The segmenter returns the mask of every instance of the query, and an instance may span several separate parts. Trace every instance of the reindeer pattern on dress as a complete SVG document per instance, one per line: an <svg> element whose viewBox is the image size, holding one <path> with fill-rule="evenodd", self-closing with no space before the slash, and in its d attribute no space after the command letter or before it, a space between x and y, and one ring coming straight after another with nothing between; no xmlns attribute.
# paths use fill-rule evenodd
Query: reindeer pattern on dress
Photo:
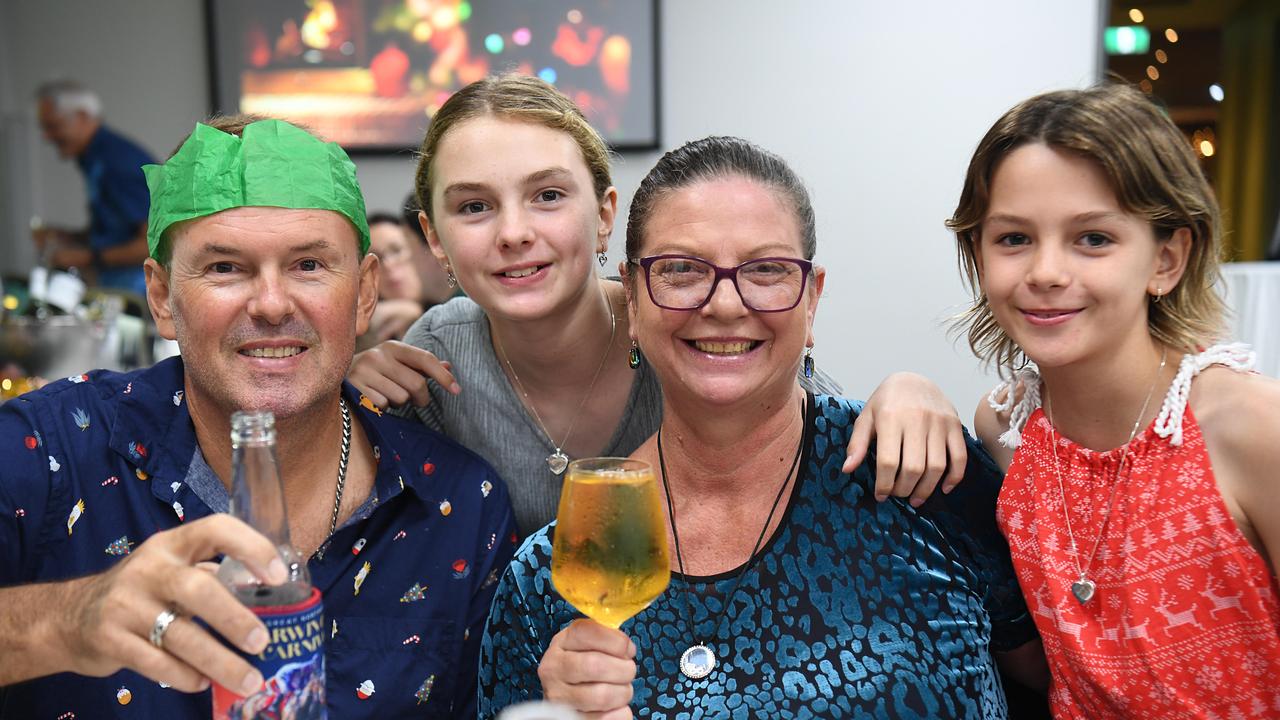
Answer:
<svg viewBox="0 0 1280 720"><path fill-rule="evenodd" d="M1030 412L999 498L997 515L1053 673L1051 696L1055 716L1101 718L1280 717L1280 607L1270 566L1244 536L1219 491L1201 432L1189 408L1178 406L1173 420L1180 442L1158 431L1164 420L1151 424L1126 446L1108 451L1089 450L1054 432L1041 408ZM1096 585L1094 597L1083 603L1071 594L1071 585L1083 576ZM1186 398L1186 388L1173 387L1169 397Z"/></svg>

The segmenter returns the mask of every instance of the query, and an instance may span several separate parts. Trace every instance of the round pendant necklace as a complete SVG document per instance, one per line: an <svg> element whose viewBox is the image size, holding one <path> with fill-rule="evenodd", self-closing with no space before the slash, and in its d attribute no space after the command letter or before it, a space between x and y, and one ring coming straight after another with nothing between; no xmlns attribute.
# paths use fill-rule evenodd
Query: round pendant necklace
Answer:
<svg viewBox="0 0 1280 720"><path fill-rule="evenodd" d="M746 575L752 568L751 562L759 551L764 538L792 475L796 470L803 450L806 426L806 402L802 400L801 415L801 432L796 452L770 509L769 513L744 567L738 576L732 588L724 597L721 610L711 630L711 638L715 637L728 609L730 599L734 596ZM657 434L657 446L662 481L664 486L679 570L685 578L684 595L690 633L696 633L688 581L684 567L672 495L665 463L661 424ZM696 641L681 654L679 668L682 674L693 680L703 679L713 671L717 663L717 657L706 642Z"/></svg>
<svg viewBox="0 0 1280 720"><path fill-rule="evenodd" d="M510 372L517 388L523 397L525 406L531 411L535 420L547 439L554 447L554 451L545 459L550 470L556 475L563 474L569 462L569 458L561 449L568 443L585 403L591 395L612 349L616 334L616 317L607 293L601 286L602 292L610 318L611 326L610 338L593 377L574 414L564 438L559 444L555 444L550 432L541 419L536 407L519 378L504 349L496 333L491 336L498 351Z"/></svg>
<svg viewBox="0 0 1280 720"><path fill-rule="evenodd" d="M1072 557L1078 573L1078 579L1071 584L1071 592L1082 605L1086 604L1095 596L1097 587L1088 574L1112 513L1116 492L1131 451L1129 446L1135 438L1167 360L1167 346L1163 352L1159 366L1125 445L1114 481L1111 486L1101 526L1089 553L1082 565L1071 523L1057 449L1057 437L1052 418L1049 394L1045 392L1045 413L1049 421L1051 446L1055 470Z"/></svg>

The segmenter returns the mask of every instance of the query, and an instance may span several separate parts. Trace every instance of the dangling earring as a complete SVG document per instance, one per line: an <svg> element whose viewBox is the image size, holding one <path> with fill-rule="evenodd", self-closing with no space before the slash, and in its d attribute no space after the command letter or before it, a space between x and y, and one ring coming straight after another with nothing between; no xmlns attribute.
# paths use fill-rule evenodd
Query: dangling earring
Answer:
<svg viewBox="0 0 1280 720"><path fill-rule="evenodd" d="M803 359L802 370L804 378L812 378L814 373L814 361L812 357L812 346L806 349Z"/></svg>
<svg viewBox="0 0 1280 720"><path fill-rule="evenodd" d="M597 259L599 264L602 269L607 263L607 254L604 252L599 252L597 255Z"/></svg>
<svg viewBox="0 0 1280 720"><path fill-rule="evenodd" d="M634 370L638 369L641 363L641 356L639 351L637 342L633 339L628 355L628 364L631 369Z"/></svg>
<svg viewBox="0 0 1280 720"><path fill-rule="evenodd" d="M447 276L446 279L447 286L452 289L457 287L458 285L457 279L450 265L445 267Z"/></svg>
<svg viewBox="0 0 1280 720"><path fill-rule="evenodd" d="M1163 291L1161 286L1158 286L1155 294L1153 297L1153 304L1160 304L1163 295Z"/></svg>

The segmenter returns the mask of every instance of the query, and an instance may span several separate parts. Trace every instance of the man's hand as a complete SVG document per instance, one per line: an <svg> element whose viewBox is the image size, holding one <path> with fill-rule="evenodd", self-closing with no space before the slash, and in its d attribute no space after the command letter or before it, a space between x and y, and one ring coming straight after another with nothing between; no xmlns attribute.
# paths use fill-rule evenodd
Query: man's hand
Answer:
<svg viewBox="0 0 1280 720"><path fill-rule="evenodd" d="M589 720L622 720L633 717L629 705L633 691L631 683L637 675L636 646L626 634L591 620L580 619L573 622L554 636L538 668L544 698L571 706Z"/></svg>
<svg viewBox="0 0 1280 720"><path fill-rule="evenodd" d="M80 233L52 227L41 226L32 229L32 238L40 258L47 258L50 266L64 269L73 267L86 268L92 264L93 256Z"/></svg>
<svg viewBox="0 0 1280 720"><path fill-rule="evenodd" d="M901 371L886 378L867 401L855 424L847 450L848 456L842 468L844 472L852 472L862 463L873 437L877 441L875 498L883 501L890 496L911 498L910 503L918 508L929 496L942 478L942 492L948 492L963 479L967 460L967 451L961 422L954 407L937 386L922 376Z"/></svg>
<svg viewBox="0 0 1280 720"><path fill-rule="evenodd" d="M415 406L426 406L430 401L428 378L433 379L442 387L455 395L462 391L451 371L451 364L440 360L430 352L392 339L373 348L355 355L347 379L379 408L403 405L411 401Z"/></svg>
<svg viewBox="0 0 1280 720"><path fill-rule="evenodd" d="M0 591L0 627L9 638L0 642L0 686L60 671L104 677L126 668L185 692L202 691L213 681L244 695L256 691L264 681L261 674L193 620L194 616L246 653L260 653L269 642L265 626L214 575L196 564L222 553L242 561L259 579L272 584L285 581L287 574L277 550L269 540L230 515L218 514L151 536L111 569L100 574L66 582L8 588ZM167 609L178 615L163 634L160 648L149 639L158 616Z"/></svg>
<svg viewBox="0 0 1280 720"><path fill-rule="evenodd" d="M60 244L59 237L61 233L56 229L43 226L32 228L32 238L38 254L43 255L47 246L51 244L56 246Z"/></svg>

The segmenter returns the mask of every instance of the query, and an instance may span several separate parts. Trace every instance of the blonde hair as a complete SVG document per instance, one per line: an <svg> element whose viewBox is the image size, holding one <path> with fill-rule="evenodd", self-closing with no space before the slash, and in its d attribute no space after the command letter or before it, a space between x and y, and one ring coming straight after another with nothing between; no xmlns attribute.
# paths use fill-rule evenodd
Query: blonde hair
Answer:
<svg viewBox="0 0 1280 720"><path fill-rule="evenodd" d="M434 218L431 205L432 165L443 137L456 125L476 117L493 116L533 123L568 134L579 147L591 176L596 197L602 199L611 185L609 149L602 137L588 122L579 108L553 86L538 78L516 74L503 74L482 79L468 85L450 97L432 118L420 148L415 180L415 193L419 204L430 220Z"/></svg>
<svg viewBox="0 0 1280 720"><path fill-rule="evenodd" d="M1025 354L997 323L981 287L977 270L977 251L982 221L990 207L990 182L1000 162L1020 146L1039 143L1092 160L1104 172L1123 210L1147 219L1159 241L1168 240L1178 228L1189 228L1192 240L1186 268L1179 282L1157 301L1148 302L1148 329L1155 340L1186 352L1206 345L1222 334L1225 306L1213 287L1220 277L1222 234L1219 205L1188 141L1160 108L1132 86L1108 82L1088 89L1051 92L1027 99L1004 114L983 137L970 161L957 208L945 225L955 233L961 266L973 295L973 305L953 322L956 331L964 330L973 353L1004 375L1026 362Z"/></svg>

